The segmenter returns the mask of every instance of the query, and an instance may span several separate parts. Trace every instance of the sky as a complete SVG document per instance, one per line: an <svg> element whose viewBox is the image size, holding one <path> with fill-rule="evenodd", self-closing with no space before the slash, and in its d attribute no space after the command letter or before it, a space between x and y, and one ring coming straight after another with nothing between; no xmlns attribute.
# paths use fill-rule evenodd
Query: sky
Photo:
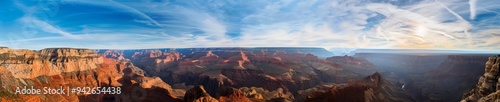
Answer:
<svg viewBox="0 0 500 102"><path fill-rule="evenodd" d="M60 47L66 47L100 49L124 49L157 48L224 47L320 47L328 49L348 48L353 49L367 48L378 49L419 49L452 50L500 51L500 9L500 0L154 0L139 2L126 0L122 1L108 1L104 0L94 1L71 0L55 1L46 0L36 1L22 1L0 0L0 46L21 49L38 49Z"/></svg>

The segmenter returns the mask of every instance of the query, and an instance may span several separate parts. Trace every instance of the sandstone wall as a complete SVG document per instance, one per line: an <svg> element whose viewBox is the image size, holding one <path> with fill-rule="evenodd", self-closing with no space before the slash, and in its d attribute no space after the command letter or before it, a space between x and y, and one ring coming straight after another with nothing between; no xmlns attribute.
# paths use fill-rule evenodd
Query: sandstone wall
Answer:
<svg viewBox="0 0 500 102"><path fill-rule="evenodd" d="M47 75L57 75L66 72L82 71L87 70L98 68L98 64L103 63L103 58L96 53L91 50L87 49L58 48L43 49L39 51L27 50L16 50L5 48L0 49L0 64L12 73L15 78L34 78L38 76Z"/></svg>

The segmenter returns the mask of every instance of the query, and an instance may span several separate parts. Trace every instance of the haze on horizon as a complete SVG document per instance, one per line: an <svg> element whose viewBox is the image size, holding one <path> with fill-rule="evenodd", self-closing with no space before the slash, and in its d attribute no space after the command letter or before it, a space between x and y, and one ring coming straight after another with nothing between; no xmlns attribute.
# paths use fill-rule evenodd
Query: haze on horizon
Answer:
<svg viewBox="0 0 500 102"><path fill-rule="evenodd" d="M58 47L66 47L100 49L131 49L154 48L227 47L321 47L328 50L334 48L375 49L421 49L444 50L487 51L500 51L500 5L500 1L492 0L309 0L305 1L297 0L289 0L269 1L265 0L239 1L234 0L226 1L167 0L136 2L64 0L56 2L43 0L38 2L3 0L0 4L0 33L0 46L19 49L38 49Z"/></svg>

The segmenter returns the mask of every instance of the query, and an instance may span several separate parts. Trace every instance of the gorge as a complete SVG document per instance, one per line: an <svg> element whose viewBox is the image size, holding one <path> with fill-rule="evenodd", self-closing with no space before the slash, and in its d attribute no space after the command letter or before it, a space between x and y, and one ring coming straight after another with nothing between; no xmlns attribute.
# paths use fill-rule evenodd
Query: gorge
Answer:
<svg viewBox="0 0 500 102"><path fill-rule="evenodd" d="M37 51L2 48L0 52L1 64L0 69L0 95L2 101L123 101L158 101L179 102L183 101L210 102L263 102L268 101L289 102L358 101L453 101L458 101L463 94L471 89L483 72L485 66L491 66L491 58L488 62L488 55L438 55L432 56L368 53L358 53L353 56L329 56L324 49L314 48L205 48L120 50L101 50L66 48L50 48ZM16 88L24 86L39 88L48 87L119 87L123 89L121 94L71 94L67 95L53 94L26 95L20 94L14 94ZM472 97L466 99L477 99L478 96L471 91Z"/></svg>

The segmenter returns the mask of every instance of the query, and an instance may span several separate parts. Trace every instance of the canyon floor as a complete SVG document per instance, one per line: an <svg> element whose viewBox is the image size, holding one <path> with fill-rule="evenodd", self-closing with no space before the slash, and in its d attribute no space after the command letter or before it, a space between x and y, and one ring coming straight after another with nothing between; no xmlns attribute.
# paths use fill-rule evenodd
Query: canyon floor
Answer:
<svg viewBox="0 0 500 102"><path fill-rule="evenodd" d="M445 102L489 100L497 99L497 93L498 57L491 54L420 54L382 53L357 53L352 56L335 56L331 53L321 48L216 48L148 49L126 50L59 48L50 48L36 51L0 48L0 102L35 101L84 102L141 102L146 101L156 102L160 101L169 102ZM119 94L94 93L86 94L36 94L32 95L16 93L17 89L24 86L40 89L46 88L105 87L121 88Z"/></svg>

